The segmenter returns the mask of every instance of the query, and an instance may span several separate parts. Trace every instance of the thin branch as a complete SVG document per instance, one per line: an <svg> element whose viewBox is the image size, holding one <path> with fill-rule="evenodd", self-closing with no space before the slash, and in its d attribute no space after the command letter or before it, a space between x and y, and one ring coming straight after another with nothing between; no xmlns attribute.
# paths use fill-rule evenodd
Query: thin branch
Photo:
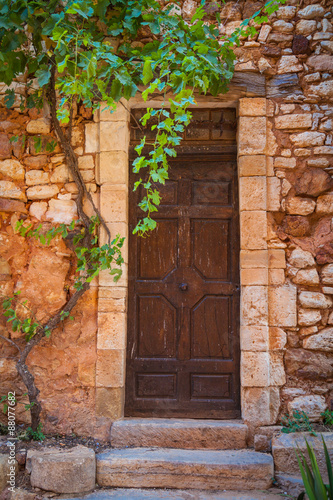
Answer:
<svg viewBox="0 0 333 500"><path fill-rule="evenodd" d="M22 353L22 350L20 348L15 342L8 338L3 336L3 335L0 334L0 338L1 338L6 341L13 345L16 349L18 349L19 352Z"/></svg>

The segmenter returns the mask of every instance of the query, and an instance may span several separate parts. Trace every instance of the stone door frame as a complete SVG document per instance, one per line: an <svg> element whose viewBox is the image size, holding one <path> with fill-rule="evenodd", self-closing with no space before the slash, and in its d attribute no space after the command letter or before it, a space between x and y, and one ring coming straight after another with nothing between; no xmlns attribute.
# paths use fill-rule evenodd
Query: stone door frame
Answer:
<svg viewBox="0 0 333 500"><path fill-rule="evenodd" d="M285 252L283 248L268 248L269 211L279 210L280 201L276 195L278 178L274 177L273 158L267 154L270 130L267 115L268 101L264 98L245 98L231 101L201 100L198 106L211 108L236 107L238 114L238 132L237 137L239 189L240 235L241 318L240 323L241 357L241 398L242 418L252 428L262 425L270 425L276 422L279 405L279 387L285 383L281 346L276 346L276 337L283 343L283 331L279 328L278 311L285 300L295 303L294 314L296 318L296 289L284 284ZM95 122L86 125L86 153L97 153L97 182L100 187L98 204L113 236L117 233L128 236L128 156L130 133L129 128L130 108L157 107L159 100L145 102L135 98L119 104L113 113L103 109L95 115ZM123 255L125 260L122 279L115 285L113 277L106 272L102 272L99 278L96 383L96 415L114 420L123 417L124 406L127 315L126 317L128 250L126 239ZM285 326L293 326L294 318L285 320ZM106 236L102 233L100 237L102 244Z"/></svg>

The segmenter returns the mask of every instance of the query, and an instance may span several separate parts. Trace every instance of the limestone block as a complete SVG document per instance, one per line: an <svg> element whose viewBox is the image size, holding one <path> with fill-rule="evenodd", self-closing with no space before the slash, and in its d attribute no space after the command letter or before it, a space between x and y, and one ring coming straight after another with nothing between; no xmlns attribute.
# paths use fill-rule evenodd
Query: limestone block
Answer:
<svg viewBox="0 0 333 500"><path fill-rule="evenodd" d="M269 350L283 350L287 342L287 336L285 332L285 331L278 327L269 327Z"/></svg>
<svg viewBox="0 0 333 500"><path fill-rule="evenodd" d="M9 484L10 478L10 473L15 474L14 478L17 474L18 466L17 462L14 458L15 458L15 454L13 459L8 452L8 454L0 454L0 493L8 486L12 486ZM11 451L11 448L8 447L8 450ZM15 480L14 485L15 487Z"/></svg>
<svg viewBox="0 0 333 500"><path fill-rule="evenodd" d="M98 305L98 312L126 312L126 302L127 292L125 288L109 288L99 287L98 294L99 292Z"/></svg>
<svg viewBox="0 0 333 500"><path fill-rule="evenodd" d="M319 84L315 85L311 85L309 88L309 93L324 98L332 98L333 94L333 82L331 79L330 81L326 81L322 82ZM320 154L325 154L324 152L322 153L317 153Z"/></svg>
<svg viewBox="0 0 333 500"><path fill-rule="evenodd" d="M27 199L23 191L13 183L14 182L8 181L0 180L0 198L8 198L26 201Z"/></svg>
<svg viewBox="0 0 333 500"><path fill-rule="evenodd" d="M251 156L240 156L238 160L239 174L240 177L257 176L266 176L266 157L263 155L253 155Z"/></svg>
<svg viewBox="0 0 333 500"><path fill-rule="evenodd" d="M325 139L326 135L324 133L318 132L304 132L302 133L294 134L290 135L290 139L294 146L299 147L303 147L320 146L324 144Z"/></svg>
<svg viewBox="0 0 333 500"><path fill-rule="evenodd" d="M280 404L279 389L275 387L267 388L262 388L251 387L247 388L244 388L242 392L242 416L245 422L251 426L269 425L275 423L278 416Z"/></svg>
<svg viewBox="0 0 333 500"><path fill-rule="evenodd" d="M293 327L296 326L297 322L296 301L296 296L297 290L296 286L289 284L285 284L281 286L271 287L270 286L268 291L269 311L269 326Z"/></svg>
<svg viewBox="0 0 333 500"><path fill-rule="evenodd" d="M257 269L241 269L241 284L244 285L268 285L268 269L261 268Z"/></svg>
<svg viewBox="0 0 333 500"><path fill-rule="evenodd" d="M46 219L50 220L55 223L59 223L70 224L77 216L77 207L75 201L71 200L67 200L51 199L49 202L49 208L45 215Z"/></svg>
<svg viewBox="0 0 333 500"><path fill-rule="evenodd" d="M280 6L276 14L278 19L282 19L286 21L288 21L292 20L295 16L297 9L297 7L293 6L287 6L281 5L283 6Z"/></svg>
<svg viewBox="0 0 333 500"><path fill-rule="evenodd" d="M96 387L124 387L125 373L125 351L122 349L98 349L97 352L96 375Z"/></svg>
<svg viewBox="0 0 333 500"><path fill-rule="evenodd" d="M254 351L268 351L268 326L246 326L242 325L240 329L241 350L253 352Z"/></svg>
<svg viewBox="0 0 333 500"><path fill-rule="evenodd" d="M31 216L36 218L39 220L43 219L42 218L45 214L47 210L48 205L47 202L32 202L29 208L29 212Z"/></svg>
<svg viewBox="0 0 333 500"><path fill-rule="evenodd" d="M273 387L276 386L281 386L286 383L286 379L284 366L283 359L283 353L277 352L270 352L269 355L269 385Z"/></svg>
<svg viewBox="0 0 333 500"><path fill-rule="evenodd" d="M288 403L288 408L289 414L296 410L301 412L304 411L309 417L310 421L314 421L319 420L322 412L324 412L327 406L324 396L316 395L310 395L306 396L300 396L296 398Z"/></svg>
<svg viewBox="0 0 333 500"><path fill-rule="evenodd" d="M292 251L292 252L288 260L291 265L298 268L304 268L308 267L313 266L315 265L315 261L314 258L310 252L300 249L302 248L297 248Z"/></svg>
<svg viewBox="0 0 333 500"><path fill-rule="evenodd" d="M110 183L117 184L128 184L128 156L127 152L123 151L113 151L111 152L101 152L98 156L97 179L98 184Z"/></svg>
<svg viewBox="0 0 333 500"><path fill-rule="evenodd" d="M128 101L122 98L116 105L116 109L112 110L110 108L106 109L106 103L101 103L100 114L100 120L110 122L123 121L128 122L130 119L130 109Z"/></svg>
<svg viewBox="0 0 333 500"><path fill-rule="evenodd" d="M245 250L241 250L240 255L240 266L242 269L263 268L268 268L268 250L257 250L251 251Z"/></svg>
<svg viewBox="0 0 333 500"><path fill-rule="evenodd" d="M273 27L274 31L276 31L280 33L291 33L294 29L294 27L292 23L287 22L283 20L280 20L273 22Z"/></svg>
<svg viewBox="0 0 333 500"><path fill-rule="evenodd" d="M283 55L280 59L279 63L278 64L277 72L278 74L291 73L298 72L303 70L303 66L299 62L296 56L292 55Z"/></svg>
<svg viewBox="0 0 333 500"><path fill-rule="evenodd" d="M333 59L332 55L325 54L322 54L318 55L314 55L308 58L307 61L307 65L309 65L313 70L314 71L325 71L329 72L333 71ZM330 88L332 84L332 80L330 85L329 88Z"/></svg>
<svg viewBox="0 0 333 500"><path fill-rule="evenodd" d="M29 121L26 126L26 129L27 133L32 134L49 134L51 130L51 124L50 119L46 118L40 118L38 119Z"/></svg>
<svg viewBox="0 0 333 500"><path fill-rule="evenodd" d="M53 171L49 180L53 183L68 183L69 181L73 181L73 178L68 168L65 164L64 164L57 166Z"/></svg>
<svg viewBox="0 0 333 500"><path fill-rule="evenodd" d="M0 172L1 174L14 180L24 180L24 175L25 171L24 168L20 162L16 160L11 159L7 159L7 160L0 161Z"/></svg>
<svg viewBox="0 0 333 500"><path fill-rule="evenodd" d="M326 309L330 308L333 304L332 298L327 297L323 294L318 292L302 291L299 295L299 299L301 306L305 308L322 309Z"/></svg>
<svg viewBox="0 0 333 500"><path fill-rule="evenodd" d="M294 433L288 434L282 433L272 438L272 450L275 464L275 468L278 473L283 472L300 477L300 472L295 449L298 449L307 457L306 443L305 438L314 449L320 470L325 478L327 471L321 433L316 436L314 436L309 433ZM328 448L331 461L333 460L333 452L332 433L324 432L323 437ZM323 479L326 483L327 478ZM301 490L304 491L304 486Z"/></svg>
<svg viewBox="0 0 333 500"><path fill-rule="evenodd" d="M268 264L269 268L284 269L286 268L285 251L284 249L269 249L268 252Z"/></svg>
<svg viewBox="0 0 333 500"><path fill-rule="evenodd" d="M262 176L254 176L252 177L243 177L239 179L239 187L240 209L241 211L260 210L266 210L266 177Z"/></svg>
<svg viewBox="0 0 333 500"><path fill-rule="evenodd" d="M126 263L122 264L121 268L122 272L121 278L116 282L114 280L114 276L110 274L109 270L105 270L101 271L98 278L99 286L110 287L127 287L128 285L128 267Z"/></svg>
<svg viewBox="0 0 333 500"><path fill-rule="evenodd" d="M106 222L127 222L128 215L127 214L127 209L128 199L127 186L121 185L112 186L104 183L101 187L100 201L101 205L101 213L104 218Z"/></svg>
<svg viewBox="0 0 333 500"><path fill-rule="evenodd" d="M84 182L86 183L90 183L90 182L94 181L95 177L94 175L94 171L92 170L81 170L80 172Z"/></svg>
<svg viewBox="0 0 333 500"><path fill-rule="evenodd" d="M127 122L100 122L100 151L122 151L127 152L129 145L129 126Z"/></svg>
<svg viewBox="0 0 333 500"><path fill-rule="evenodd" d="M269 270L268 279L269 285L281 285L285 283L285 274L284 269L271 269Z"/></svg>
<svg viewBox="0 0 333 500"><path fill-rule="evenodd" d="M99 312L98 317L97 349L125 349L126 345L126 315L122 312L104 312L106 313Z"/></svg>
<svg viewBox="0 0 333 500"><path fill-rule="evenodd" d="M309 337L305 338L303 341L303 346L305 349L325 351L328 352L333 352L333 328L325 328L318 333Z"/></svg>
<svg viewBox="0 0 333 500"><path fill-rule="evenodd" d="M316 155L333 155L333 147L331 146L323 146L319 147L315 147L312 152ZM333 81L331 81L332 85L332 96L333 94ZM327 93L325 97L329 96L328 95Z"/></svg>
<svg viewBox="0 0 333 500"><path fill-rule="evenodd" d="M96 415L106 417L114 421L122 417L123 416L124 400L124 388L102 388L96 387Z"/></svg>
<svg viewBox="0 0 333 500"><path fill-rule="evenodd" d="M266 98L244 98L239 100L239 116L266 116Z"/></svg>
<svg viewBox="0 0 333 500"><path fill-rule="evenodd" d="M274 160L274 167L276 168L291 169L295 168L296 164L296 160L295 158L277 157Z"/></svg>
<svg viewBox="0 0 333 500"><path fill-rule="evenodd" d="M270 33L272 29L273 28L269 25L263 25L260 30L260 32L258 38L258 42L263 43L267 40L267 38Z"/></svg>
<svg viewBox="0 0 333 500"><path fill-rule="evenodd" d="M333 264L328 264L324 266L323 266L321 270L321 277L323 284L333 285Z"/></svg>
<svg viewBox="0 0 333 500"><path fill-rule="evenodd" d="M302 20L296 23L296 34L300 34L304 36L307 36L311 34L316 30L317 24L315 20Z"/></svg>
<svg viewBox="0 0 333 500"><path fill-rule="evenodd" d="M26 173L25 183L29 186L33 186L37 185L48 184L49 182L49 174L50 173L39 170L31 170Z"/></svg>
<svg viewBox="0 0 333 500"><path fill-rule="evenodd" d="M94 451L82 446L77 446L68 450L57 450L53 449L47 450L38 450L31 458L31 484L33 487L48 491L52 491L60 494L67 493L81 493L90 491L95 488L96 472L96 464Z"/></svg>
<svg viewBox="0 0 333 500"><path fill-rule="evenodd" d="M267 249L267 216L265 211L252 211L250 212L241 212L240 216L241 236L241 248L243 249L254 250Z"/></svg>
<svg viewBox="0 0 333 500"><path fill-rule="evenodd" d="M99 151L99 124L97 123L86 123L85 126L85 152L88 153L95 153Z"/></svg>
<svg viewBox="0 0 333 500"><path fill-rule="evenodd" d="M243 387L265 387L269 385L269 354L266 352L251 352L243 351L241 357L241 383Z"/></svg>
<svg viewBox="0 0 333 500"><path fill-rule="evenodd" d="M316 207L316 202L313 200L306 198L296 197L292 197L287 199L286 206L286 212L293 215L308 215L314 212L314 211Z"/></svg>
<svg viewBox="0 0 333 500"><path fill-rule="evenodd" d="M242 286L241 303L241 325L252 325L267 326L268 317L268 313L267 286Z"/></svg>
<svg viewBox="0 0 333 500"><path fill-rule="evenodd" d="M80 156L78 159L78 165L79 169L83 170L94 169L94 159L92 155L83 155L85 156Z"/></svg>
<svg viewBox="0 0 333 500"><path fill-rule="evenodd" d="M280 209L281 186L281 182L279 178L275 177L267 177L267 210L272 211L279 211Z"/></svg>
<svg viewBox="0 0 333 500"><path fill-rule="evenodd" d="M319 214L332 214L333 212L333 195L331 192L330 194L326 194L318 197L317 202L316 212Z"/></svg>
<svg viewBox="0 0 333 500"><path fill-rule="evenodd" d="M298 324L302 326L307 326L314 325L320 321L321 319L321 314L320 310L304 309L300 308L298 311Z"/></svg>
<svg viewBox="0 0 333 500"><path fill-rule="evenodd" d="M261 116L259 117L240 117L239 122L239 155L257 155L264 154L266 145L266 117Z"/></svg>
<svg viewBox="0 0 333 500"><path fill-rule="evenodd" d="M319 277L318 273L316 269L307 269L305 270L303 269L298 271L296 275L293 279L293 282L297 284L313 286L319 284Z"/></svg>
<svg viewBox="0 0 333 500"><path fill-rule="evenodd" d="M298 16L302 19L314 19L318 17L323 17L325 14L325 9L319 4L312 4L314 5L309 5L303 9L302 8L299 12L298 10Z"/></svg>
<svg viewBox="0 0 333 500"><path fill-rule="evenodd" d="M312 124L312 115L309 113L305 114L294 114L279 116L275 118L275 125L277 129L290 129L288 130L297 129L306 129L311 128Z"/></svg>
<svg viewBox="0 0 333 500"><path fill-rule="evenodd" d="M267 135L266 140L266 145L265 152L267 156L275 156L277 152L278 148L278 144L273 130L273 124L269 121L267 121L267 127L266 131Z"/></svg>

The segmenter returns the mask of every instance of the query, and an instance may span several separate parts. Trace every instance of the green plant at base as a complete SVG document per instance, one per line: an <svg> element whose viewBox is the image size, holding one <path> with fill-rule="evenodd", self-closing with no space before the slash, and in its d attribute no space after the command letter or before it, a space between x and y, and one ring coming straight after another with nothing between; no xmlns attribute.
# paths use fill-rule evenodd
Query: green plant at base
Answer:
<svg viewBox="0 0 333 500"><path fill-rule="evenodd" d="M21 441L27 441L31 440L36 441L41 441L45 440L46 437L42 431L42 427L43 428L41 423L39 423L37 427L37 430L35 431L30 427L29 427L23 431L22 431L18 434L17 439Z"/></svg>
<svg viewBox="0 0 333 500"><path fill-rule="evenodd" d="M307 414L303 411L294 410L292 415L287 414L281 419L282 427L281 431L284 433L304 432L308 432L315 436L316 434L311 423Z"/></svg>
<svg viewBox="0 0 333 500"><path fill-rule="evenodd" d="M333 425L333 411L331 411L328 409L326 409L325 412L321 413L322 421L323 419L323 424L326 426L332 427Z"/></svg>
<svg viewBox="0 0 333 500"><path fill-rule="evenodd" d="M333 480L332 465L326 444L322 435L327 472L329 483L328 485L324 484L318 465L316 456L312 446L305 439L308 455L310 460L310 464L309 466L304 455L300 450L296 451L297 458L305 490L298 496L298 500L303 500L306 492L309 500L333 500Z"/></svg>

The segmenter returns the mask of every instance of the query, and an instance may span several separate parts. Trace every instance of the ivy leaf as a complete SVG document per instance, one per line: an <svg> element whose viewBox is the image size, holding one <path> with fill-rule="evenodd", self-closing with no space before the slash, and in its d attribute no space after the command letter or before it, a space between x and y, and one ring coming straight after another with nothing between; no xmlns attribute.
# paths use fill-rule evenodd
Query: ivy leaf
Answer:
<svg viewBox="0 0 333 500"><path fill-rule="evenodd" d="M6 95L4 99L4 102L6 106L8 109L12 107L15 101L15 94L14 90L10 89L7 89L5 93Z"/></svg>
<svg viewBox="0 0 333 500"><path fill-rule="evenodd" d="M153 78L153 74L151 66L151 60L149 59L147 59L144 64L143 69L143 76L142 80L145 85L149 83L152 79Z"/></svg>
<svg viewBox="0 0 333 500"><path fill-rule="evenodd" d="M37 70L35 73L36 76L38 80L39 85L42 87L48 84L50 80L51 76L51 73L49 68L48 67L44 69L41 69L43 68Z"/></svg>

